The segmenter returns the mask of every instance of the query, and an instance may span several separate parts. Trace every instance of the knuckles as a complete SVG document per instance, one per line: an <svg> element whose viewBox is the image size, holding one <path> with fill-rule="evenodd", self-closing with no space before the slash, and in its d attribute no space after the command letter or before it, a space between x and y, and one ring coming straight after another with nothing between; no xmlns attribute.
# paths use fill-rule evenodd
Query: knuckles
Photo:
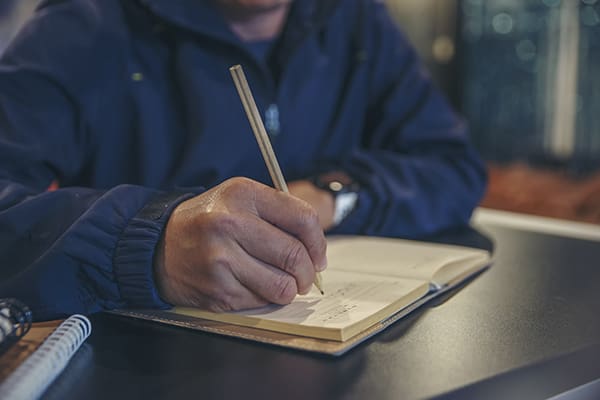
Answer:
<svg viewBox="0 0 600 400"><path fill-rule="evenodd" d="M308 206L308 204L304 204L298 211L296 220L299 227L302 231L320 230L319 217L317 211L312 207Z"/></svg>
<svg viewBox="0 0 600 400"><path fill-rule="evenodd" d="M214 312L224 312L233 311L237 309L234 299L234 296L228 294L225 290L221 289L220 291L216 291L209 296L209 300L207 306L208 310Z"/></svg>
<svg viewBox="0 0 600 400"><path fill-rule="evenodd" d="M234 177L230 178L221 184L221 195L225 197L231 197L237 199L250 197L254 197L257 187L258 183L248 178L242 177Z"/></svg>
<svg viewBox="0 0 600 400"><path fill-rule="evenodd" d="M287 249L282 254L283 258L281 262L279 267L290 274L296 276L298 273L302 265L307 263L307 256L303 246L300 242L296 241L292 241Z"/></svg>
<svg viewBox="0 0 600 400"><path fill-rule="evenodd" d="M288 275L282 275L274 279L270 288L273 296L273 302L279 304L289 304L295 297L298 292L295 279Z"/></svg>
<svg viewBox="0 0 600 400"><path fill-rule="evenodd" d="M314 270L312 262L304 246L299 241L294 241L284 253L284 258L280 266L280 268L292 276L296 281L296 286L299 292L305 294L310 288L311 284L314 279Z"/></svg>
<svg viewBox="0 0 600 400"><path fill-rule="evenodd" d="M217 235L221 236L226 235L232 235L236 230L240 229L241 223L239 216L223 211L212 211L210 212L201 214L196 217L195 224L203 230L207 235Z"/></svg>

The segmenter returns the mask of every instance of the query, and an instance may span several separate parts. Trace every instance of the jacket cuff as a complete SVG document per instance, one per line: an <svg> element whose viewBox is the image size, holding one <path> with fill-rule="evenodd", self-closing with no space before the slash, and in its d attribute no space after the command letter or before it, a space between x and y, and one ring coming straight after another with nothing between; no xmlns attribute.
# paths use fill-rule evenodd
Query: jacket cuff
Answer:
<svg viewBox="0 0 600 400"><path fill-rule="evenodd" d="M131 219L118 240L113 265L122 300L127 308L170 308L169 304L163 301L159 296L153 276L153 260L155 249L164 228L174 208L182 202L196 195L196 193L169 192L157 195L146 204L135 217Z"/></svg>

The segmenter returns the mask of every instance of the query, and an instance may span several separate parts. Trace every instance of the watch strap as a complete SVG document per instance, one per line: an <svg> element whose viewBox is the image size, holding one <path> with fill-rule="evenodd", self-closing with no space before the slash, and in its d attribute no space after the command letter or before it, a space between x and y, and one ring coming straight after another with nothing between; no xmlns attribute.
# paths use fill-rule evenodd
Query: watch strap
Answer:
<svg viewBox="0 0 600 400"><path fill-rule="evenodd" d="M339 225L356 207L358 200L358 194L360 186L345 175L337 177L335 173L331 173L314 177L311 181L319 188L327 191L334 197L334 209L333 222L334 226Z"/></svg>

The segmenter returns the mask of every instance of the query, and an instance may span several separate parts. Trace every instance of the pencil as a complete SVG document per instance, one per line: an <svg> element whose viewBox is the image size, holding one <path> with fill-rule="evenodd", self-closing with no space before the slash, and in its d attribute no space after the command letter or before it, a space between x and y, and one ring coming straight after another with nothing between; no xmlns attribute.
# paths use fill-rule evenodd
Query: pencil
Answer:
<svg viewBox="0 0 600 400"><path fill-rule="evenodd" d="M241 65L238 64L233 66L229 69L253 132L257 141L271 178L276 189L289 194L288 188L263 123ZM322 278L320 272L316 272L314 284L321 293L324 294L322 287Z"/></svg>

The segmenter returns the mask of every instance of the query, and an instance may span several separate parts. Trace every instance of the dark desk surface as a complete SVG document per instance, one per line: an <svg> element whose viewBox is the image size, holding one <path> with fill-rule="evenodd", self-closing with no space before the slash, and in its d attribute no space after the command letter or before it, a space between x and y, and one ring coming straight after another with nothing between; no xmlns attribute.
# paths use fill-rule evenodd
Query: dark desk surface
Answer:
<svg viewBox="0 0 600 400"><path fill-rule="evenodd" d="M496 242L494 266L444 301L426 306L340 358L334 358L281 349L189 330L109 315L92 316L93 334L45 397L64 398L67 392L74 398L98 399L137 398L227 398L294 399L313 400L322 399L487 398L546 398L600 378L600 243L521 231L489 225L482 230Z"/></svg>

